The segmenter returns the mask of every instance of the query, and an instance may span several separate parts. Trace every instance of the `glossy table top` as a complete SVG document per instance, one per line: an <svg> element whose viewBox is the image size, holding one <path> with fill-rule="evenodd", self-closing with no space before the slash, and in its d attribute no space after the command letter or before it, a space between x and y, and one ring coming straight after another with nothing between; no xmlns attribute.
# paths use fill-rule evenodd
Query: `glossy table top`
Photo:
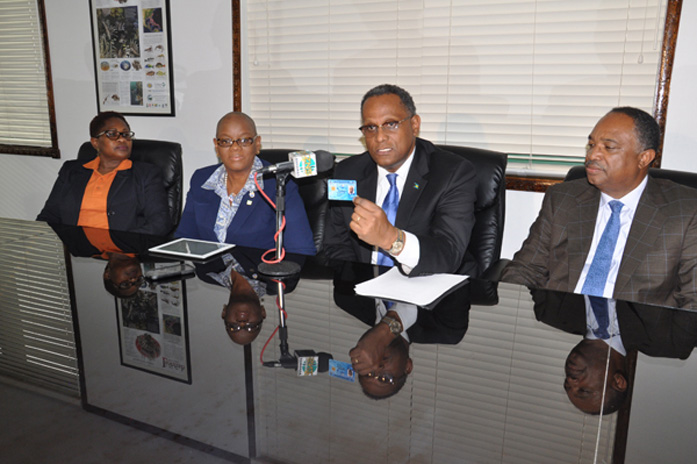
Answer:
<svg viewBox="0 0 697 464"><path fill-rule="evenodd" d="M622 456L628 409L603 417L585 414L571 404L564 390L565 362L570 351L584 338L586 309L582 296L528 289L519 285L471 280L430 309L418 308L417 324L410 330L409 356L414 366L401 391L389 399L375 400L365 396L359 384L320 372L315 376L299 376L295 369L263 366L259 357L265 343L264 362L281 358L278 334L270 338L280 320L276 296L278 284L262 276L256 269L261 250L234 249L232 255L248 279L255 281L268 317L256 339L249 346L238 346L230 340L219 309L230 300L231 291L219 277L231 274L230 260L195 263L197 277L170 281L181 284L185 313L190 383L124 364L118 334L124 331L123 301L115 305L122 319L114 321L114 297L106 292L100 278L105 267L79 228L56 228L71 254L83 355L86 405L190 438L200 444L260 462L553 462L610 462L615 451ZM373 300L353 295L353 284L373 276L373 266L339 263L324 268L311 259L292 257L303 266L301 275L287 280L282 300L285 307L289 353L305 349L332 354L334 360L350 363L349 351L375 321ZM696 334L694 313L617 302L617 315L631 362L633 349L652 356L683 358L690 354ZM167 265L149 255L146 250L165 239L121 235L113 239L124 251L136 254L144 270ZM139 291L156 292L159 306L163 306L161 284L146 280ZM150 334L162 344L168 344L162 332ZM120 386L139 391L137 401ZM160 413L164 404L177 405L164 415ZM97 315L93 306L112 306ZM613 449L617 435L619 451Z"/></svg>

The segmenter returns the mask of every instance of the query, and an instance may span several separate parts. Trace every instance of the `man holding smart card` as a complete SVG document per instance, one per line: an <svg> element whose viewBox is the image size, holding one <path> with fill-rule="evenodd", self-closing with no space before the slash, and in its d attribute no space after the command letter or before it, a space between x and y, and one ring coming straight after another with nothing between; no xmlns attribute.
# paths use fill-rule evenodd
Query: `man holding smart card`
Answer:
<svg viewBox="0 0 697 464"><path fill-rule="evenodd" d="M403 273L413 276L441 273L470 274L476 270L476 264L465 256L474 222L475 186L475 169L468 161L454 154L440 150L431 143L417 137L421 122L412 99L407 91L395 85L384 84L371 89L363 98L361 105L362 121L361 129L368 151L338 163L329 186L330 212L324 241L326 257L389 266L397 265ZM373 398L384 398L396 393L413 367L407 355L397 357L389 354L393 345L404 348L408 342L402 335L416 320L417 308L413 305L376 300L376 325L366 332L349 354L364 391Z"/></svg>
<svg viewBox="0 0 697 464"><path fill-rule="evenodd" d="M398 264L403 272L411 276L438 273L471 273L476 269L473 261L468 261L465 255L474 222L475 182L475 168L465 159L437 148L431 143L417 137L421 122L409 93L397 86L386 84L371 89L363 98L361 106L363 124L360 129L364 136L367 152L347 159L337 164L329 189L331 204L325 243L327 256L331 258L387 265ZM394 216L393 220L387 219L391 211ZM395 185L391 186L392 177Z"/></svg>

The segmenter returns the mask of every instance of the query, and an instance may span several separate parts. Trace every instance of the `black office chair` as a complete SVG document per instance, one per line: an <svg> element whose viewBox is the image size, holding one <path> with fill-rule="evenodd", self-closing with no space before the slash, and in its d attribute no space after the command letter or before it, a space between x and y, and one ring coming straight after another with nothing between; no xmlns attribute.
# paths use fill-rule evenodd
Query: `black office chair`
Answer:
<svg viewBox="0 0 697 464"><path fill-rule="evenodd" d="M437 145L442 149L461 156L471 162L477 170L477 179L475 213L475 223L469 245L468 250L477 263L477 273L475 277L480 275L495 262L499 260L501 253L505 215L505 189L506 183L505 174L507 163L507 154L477 148L446 145Z"/></svg>
<svg viewBox="0 0 697 464"><path fill-rule="evenodd" d="M655 178L667 179L688 187L697 188L697 173L672 170L657 168L649 168L649 175ZM575 166L570 169L565 177L564 181L568 181L587 177L586 174L585 166L581 165L582 166Z"/></svg>
<svg viewBox="0 0 697 464"><path fill-rule="evenodd" d="M473 256L477 266L477 273L471 277L486 275L488 268L500 261L505 217L505 198L507 154L478 148L447 145L437 145L442 149L461 156L471 162L477 170L477 178L475 212L475 223L468 248L469 253ZM485 305L493 305L498 303L497 282L473 281L470 291L470 299L472 304Z"/></svg>
<svg viewBox="0 0 697 464"><path fill-rule="evenodd" d="M177 227L181 218L182 204L182 148L179 143L167 141L140 139L134 139L130 159L139 162L146 162L160 167L167 196L169 211L173 226L172 231ZM92 160L96 155L96 151L89 141L82 144L78 152L77 159L86 162Z"/></svg>
<svg viewBox="0 0 697 464"><path fill-rule="evenodd" d="M327 179L333 174L333 169L327 172L320 173L316 176L294 179L299 189L299 193L303 201L307 214L310 226L313 233L313 239L318 253L321 252L325 230L325 220L328 213L327 184ZM259 154L259 158L273 164L281 162L288 161L288 153L299 150L285 149L262 149Z"/></svg>

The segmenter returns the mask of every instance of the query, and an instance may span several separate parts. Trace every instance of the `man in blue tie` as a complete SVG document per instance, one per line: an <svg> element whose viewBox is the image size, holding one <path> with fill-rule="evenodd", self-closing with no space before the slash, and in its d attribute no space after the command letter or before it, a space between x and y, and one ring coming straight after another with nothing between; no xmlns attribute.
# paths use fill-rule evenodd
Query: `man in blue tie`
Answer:
<svg viewBox="0 0 697 464"><path fill-rule="evenodd" d="M395 85L383 84L372 89L365 94L361 104L362 124L360 128L368 151L338 163L332 176L336 179L352 179L357 181L357 196L352 204L347 202L335 202L331 205L324 242L328 258L388 265L396 264L408 275L420 275L436 273L457 273L470 274L476 272L476 264L467 258L467 248L474 223L475 181L476 172L471 163L461 157L437 148L431 143L418 137L421 121L411 96L407 91Z"/></svg>
<svg viewBox="0 0 697 464"><path fill-rule="evenodd" d="M549 188L544 198L541 211L521 249L502 273L501 280L537 287L665 306L697 308L697 190L667 180L650 177L648 173L659 145L660 131L657 123L648 113L633 107L620 107L612 110L600 119L588 137L585 162L587 178L561 183Z"/></svg>
<svg viewBox="0 0 697 464"><path fill-rule="evenodd" d="M454 273L471 274L476 272L476 262L467 259L467 248L474 223L475 185L476 172L472 164L461 157L438 149L431 143L418 137L421 121L409 92L395 85L383 84L372 89L364 95L361 105L362 124L360 128L368 152L343 160L336 166L333 177L342 180L357 180L357 196L353 202L335 202L331 205L325 233L325 253L330 258L391 266L396 264L403 273L414 276L436 273ZM399 372L389 372L379 369L386 349L395 339L400 343L406 343L401 335L416 319L416 307L408 309L389 303L377 302L377 323L351 352L355 371L362 376L361 384L375 387L376 397L392 393L399 382L378 382L382 379L403 378L411 369L411 362L399 363Z"/></svg>

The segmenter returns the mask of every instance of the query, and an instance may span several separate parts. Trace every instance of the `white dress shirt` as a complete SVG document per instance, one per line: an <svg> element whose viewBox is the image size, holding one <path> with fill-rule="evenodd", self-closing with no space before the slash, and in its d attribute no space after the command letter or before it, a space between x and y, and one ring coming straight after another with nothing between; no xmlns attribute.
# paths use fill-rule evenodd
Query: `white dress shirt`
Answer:
<svg viewBox="0 0 697 464"><path fill-rule="evenodd" d="M616 281L624 250L636 210L641 196L647 184L647 177L645 177L641 183L633 190L622 198L618 199L624 205L620 212L620 229L618 238L613 255L610 269L602 297L611 298L613 294ZM597 249L598 244L612 213L609 202L615 199L606 194L601 192L600 203L590 250L579 279L575 288L575 293L582 293L582 288Z"/></svg>
<svg viewBox="0 0 697 464"><path fill-rule="evenodd" d="M420 256L420 245L417 237L404 229L405 239L405 245L399 256L394 258L402 264L402 268L407 274L418 264ZM381 207L390 188L390 184L387 176L390 172L378 165L378 174L375 203ZM397 176L396 181L400 200L402 195L408 174L414 157L415 148L409 156L396 172ZM372 264L376 264L378 257L378 251L376 246L371 257Z"/></svg>
<svg viewBox="0 0 697 464"><path fill-rule="evenodd" d="M616 301L613 299L607 299L608 307L609 325L607 330L610 335L610 338L602 340L615 350L624 356L626 356L626 350L622 342L616 309ZM584 338L593 340L599 338L594 334L594 330L598 329L599 325L591 306L590 301L587 295L584 295L586 310L586 334Z"/></svg>

